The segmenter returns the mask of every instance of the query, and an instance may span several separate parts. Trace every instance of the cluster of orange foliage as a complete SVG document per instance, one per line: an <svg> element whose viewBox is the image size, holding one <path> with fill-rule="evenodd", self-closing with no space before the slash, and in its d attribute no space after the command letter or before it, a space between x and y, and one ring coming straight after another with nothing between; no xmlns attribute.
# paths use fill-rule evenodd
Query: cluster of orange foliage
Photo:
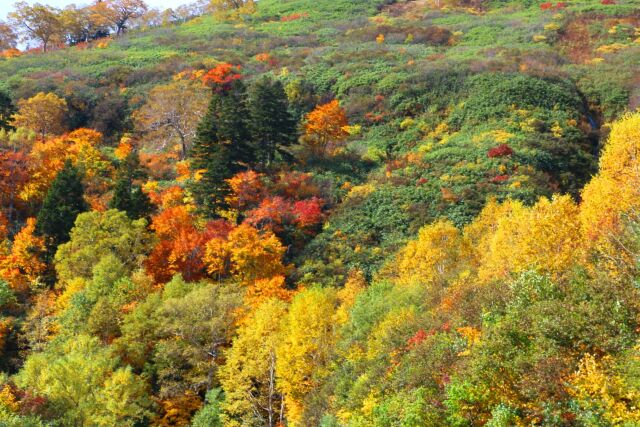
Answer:
<svg viewBox="0 0 640 427"><path fill-rule="evenodd" d="M176 274L180 273L187 280L198 280L206 276L206 268L203 259L206 243L214 238L223 238L229 233L231 225L223 220L210 221L204 223L194 212L193 206L182 204L181 201L184 197L183 190L178 187L172 187L164 192L161 197L164 204L164 210L153 216L150 227L155 233L158 240L154 248L146 261L146 269L158 283L166 283Z"/></svg>
<svg viewBox="0 0 640 427"><path fill-rule="evenodd" d="M20 50L13 48L9 49L7 49L1 52L0 53L0 57L5 58L10 58L17 57L22 55L22 53Z"/></svg>
<svg viewBox="0 0 640 427"><path fill-rule="evenodd" d="M307 115L305 127L306 139L312 150L321 155L326 154L335 150L340 142L347 138L348 134L345 128L348 126L348 120L346 116L346 112L341 108L338 100L333 100L328 103L318 106L311 112Z"/></svg>
<svg viewBox="0 0 640 427"><path fill-rule="evenodd" d="M268 64L270 66L275 66L279 63L278 62L271 54L267 53L260 53L255 56L256 61Z"/></svg>
<svg viewBox="0 0 640 427"><path fill-rule="evenodd" d="M41 260L45 250L44 238L35 235L35 228L36 222L34 218L29 218L23 229L16 234L9 250L6 243L2 246L0 254L0 278L6 281L15 290L19 292L23 292L27 291L30 285L37 281L38 277L46 270L46 264ZM6 238L6 228L3 223L4 232Z"/></svg>
<svg viewBox="0 0 640 427"><path fill-rule="evenodd" d="M222 63L211 69L202 76L201 80L205 86L211 87L215 89L219 88L226 89L233 81L241 79L242 75L240 74L241 66L237 65L235 66L228 63Z"/></svg>

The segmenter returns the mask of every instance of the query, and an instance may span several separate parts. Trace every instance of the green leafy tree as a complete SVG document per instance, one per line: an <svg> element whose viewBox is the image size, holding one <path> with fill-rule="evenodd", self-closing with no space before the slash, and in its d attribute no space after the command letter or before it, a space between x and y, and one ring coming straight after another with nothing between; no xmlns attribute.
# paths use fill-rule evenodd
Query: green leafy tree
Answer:
<svg viewBox="0 0 640 427"><path fill-rule="evenodd" d="M193 418L191 426L194 427L222 427L223 425L221 418L221 412L220 405L222 400L222 391L218 387L207 392L205 399L205 405L197 412Z"/></svg>
<svg viewBox="0 0 640 427"><path fill-rule="evenodd" d="M151 358L154 351L155 345L160 338L160 326L163 320L161 319L159 309L162 303L161 293L153 293L140 303L136 307L133 311L124 316L120 326L121 336L114 343L116 350L122 359L137 369L142 369Z"/></svg>
<svg viewBox="0 0 640 427"><path fill-rule="evenodd" d="M126 267L127 271L132 271L139 266L142 258L149 249L151 241L150 235L146 229L146 223L145 219L133 220L129 219L124 212L113 210L103 212L87 212L78 216L75 226L71 232L69 241L59 247L55 257L56 263L56 268L60 281L67 282L75 278L91 279L93 270L102 258L108 255L113 256Z"/></svg>
<svg viewBox="0 0 640 427"><path fill-rule="evenodd" d="M4 406L0 406L0 425L8 427L44 427L47 425L38 416L20 415L16 414Z"/></svg>
<svg viewBox="0 0 640 427"><path fill-rule="evenodd" d="M58 329L58 336L71 336L82 333L90 333L103 339L104 342L109 342L121 334L119 329L124 314L120 308L132 300L133 292L127 292L127 288L131 288L134 285L129 278L130 270L113 254L108 254L100 259L93 269L93 276L90 280L78 278L60 283L65 292L59 300L61 309L56 318Z"/></svg>
<svg viewBox="0 0 640 427"><path fill-rule="evenodd" d="M100 344L96 338L85 335L78 335L64 342L53 345L43 353L36 353L29 357L16 380L20 386L49 400L63 425L98 425L103 426L114 425L133 426L150 414L151 401L148 397L144 381L132 374L130 370L125 368L116 369L116 360L108 349Z"/></svg>
<svg viewBox="0 0 640 427"><path fill-rule="evenodd" d="M160 328L162 339L156 347L155 361L161 396L175 396L189 389L208 390L217 385L217 366L221 361L222 349L229 344L235 331L235 314L243 299L238 286L213 284L205 282L198 284L188 284L179 276L166 286L163 297L164 301L159 310L159 314L162 321Z"/></svg>
<svg viewBox="0 0 640 427"><path fill-rule="evenodd" d="M297 132L295 120L290 113L287 96L282 85L279 81L273 81L265 77L256 82L251 88L249 95L249 125L256 149L256 154L259 161L268 167L278 154L285 158L290 158L290 154L284 149L296 141Z"/></svg>
<svg viewBox="0 0 640 427"><path fill-rule="evenodd" d="M121 177L116 182L114 189L114 194L112 199L109 204L110 208L123 211L132 219L136 219L148 217L152 209L152 204L148 196L142 190L140 185L134 185L131 180L126 177Z"/></svg>
<svg viewBox="0 0 640 427"><path fill-rule="evenodd" d="M130 367L117 369L104 383L104 386L100 389L96 399L99 409L94 419L96 424L100 426L133 426L140 425L140 422L151 417L152 413L152 402L148 395L147 384L132 372Z"/></svg>

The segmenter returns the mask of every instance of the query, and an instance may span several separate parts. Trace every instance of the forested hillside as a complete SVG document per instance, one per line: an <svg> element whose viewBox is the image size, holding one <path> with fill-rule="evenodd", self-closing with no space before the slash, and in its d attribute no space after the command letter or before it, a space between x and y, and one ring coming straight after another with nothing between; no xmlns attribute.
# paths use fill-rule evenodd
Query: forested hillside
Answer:
<svg viewBox="0 0 640 427"><path fill-rule="evenodd" d="M150 8L141 0L108 0L61 9L17 3L0 33L0 426L389 426L639 426L640 416L640 0L576 0L553 3L534 0L214 0L163 11Z"/></svg>

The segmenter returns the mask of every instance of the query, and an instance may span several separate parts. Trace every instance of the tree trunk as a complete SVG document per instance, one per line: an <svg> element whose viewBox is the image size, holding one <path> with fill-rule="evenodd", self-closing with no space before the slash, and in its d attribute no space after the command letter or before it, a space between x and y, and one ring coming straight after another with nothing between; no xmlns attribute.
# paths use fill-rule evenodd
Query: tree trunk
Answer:
<svg viewBox="0 0 640 427"><path fill-rule="evenodd" d="M275 356L272 351L270 355L269 377L268 414L269 423L268 426L273 427L274 425L274 416L273 399L275 391Z"/></svg>
<svg viewBox="0 0 640 427"><path fill-rule="evenodd" d="M185 160L187 157L187 150L186 141L184 135L180 132L178 132L179 138L180 136L181 148L181 160Z"/></svg>

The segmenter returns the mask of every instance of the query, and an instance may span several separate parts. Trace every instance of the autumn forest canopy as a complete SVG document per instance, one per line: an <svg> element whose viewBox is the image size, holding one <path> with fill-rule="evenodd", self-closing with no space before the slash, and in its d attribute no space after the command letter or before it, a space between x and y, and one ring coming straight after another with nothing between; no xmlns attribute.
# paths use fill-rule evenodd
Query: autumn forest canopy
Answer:
<svg viewBox="0 0 640 427"><path fill-rule="evenodd" d="M160 11L141 0L96 0L61 8L19 1L0 25L0 426L389 427L640 426L640 0L260 0L203 0Z"/></svg>

